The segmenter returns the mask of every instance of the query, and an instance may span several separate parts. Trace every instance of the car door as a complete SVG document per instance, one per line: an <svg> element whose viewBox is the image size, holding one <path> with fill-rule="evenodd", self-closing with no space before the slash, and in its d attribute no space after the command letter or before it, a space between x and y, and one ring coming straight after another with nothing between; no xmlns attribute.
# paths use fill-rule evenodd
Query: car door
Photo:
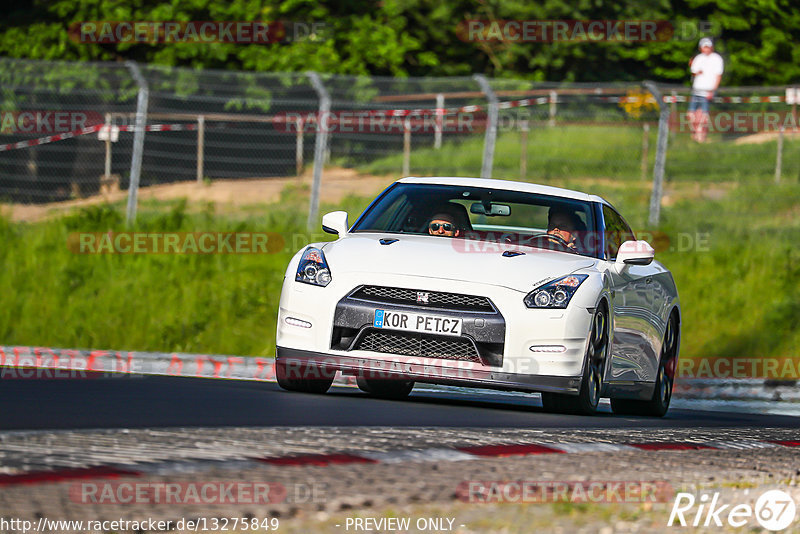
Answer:
<svg viewBox="0 0 800 534"><path fill-rule="evenodd" d="M603 205L605 257L610 267L608 271L610 279L613 321L610 372L606 379L608 383L653 382L657 368L657 359L653 342L653 279L654 269L650 266L630 265L620 271L613 267L617 252L623 242L635 239L633 232L621 216L611 206Z"/></svg>

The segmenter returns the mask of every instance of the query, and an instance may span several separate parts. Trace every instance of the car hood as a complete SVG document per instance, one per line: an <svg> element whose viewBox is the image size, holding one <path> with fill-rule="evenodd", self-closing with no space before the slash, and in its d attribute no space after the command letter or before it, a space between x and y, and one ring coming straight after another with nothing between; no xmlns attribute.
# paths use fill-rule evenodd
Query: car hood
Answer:
<svg viewBox="0 0 800 534"><path fill-rule="evenodd" d="M597 260L570 253L469 240L440 237L397 234L359 233L345 236L336 241L325 244L323 250L334 278L337 272L395 274L484 283L526 292L552 279L595 265ZM525 252L525 254L511 257L502 256L505 250ZM397 239L394 243L382 245L380 239Z"/></svg>

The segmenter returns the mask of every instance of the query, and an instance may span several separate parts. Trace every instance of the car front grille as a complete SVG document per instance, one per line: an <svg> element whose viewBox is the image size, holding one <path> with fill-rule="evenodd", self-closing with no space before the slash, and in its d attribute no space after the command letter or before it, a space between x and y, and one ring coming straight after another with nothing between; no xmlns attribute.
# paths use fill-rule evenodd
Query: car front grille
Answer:
<svg viewBox="0 0 800 534"><path fill-rule="evenodd" d="M373 330L367 330L361 338L355 344L354 349L413 356L466 361L481 363L480 357L474 344L465 338L450 338L438 336L426 336L410 333L390 332L384 332Z"/></svg>
<svg viewBox="0 0 800 534"><path fill-rule="evenodd" d="M494 312L495 308L489 299L485 297L445 292L421 291L410 289L367 285L359 288L351 294L351 298L382 303L404 304L430 308L456 310L465 311Z"/></svg>

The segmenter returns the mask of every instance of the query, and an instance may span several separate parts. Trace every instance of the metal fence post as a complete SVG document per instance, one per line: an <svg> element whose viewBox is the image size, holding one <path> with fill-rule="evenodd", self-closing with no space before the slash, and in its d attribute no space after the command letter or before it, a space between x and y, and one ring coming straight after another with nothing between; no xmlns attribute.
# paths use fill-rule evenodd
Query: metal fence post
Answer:
<svg viewBox="0 0 800 534"><path fill-rule="evenodd" d="M779 132L777 142L777 153L776 157L775 178L775 182L776 184L780 183L781 179L782 169L782 158L784 138L784 126L780 125Z"/></svg>
<svg viewBox="0 0 800 534"><path fill-rule="evenodd" d="M647 175L649 155L649 141L650 125L646 121L643 125L642 150L641 163L641 179L645 180Z"/></svg>
<svg viewBox="0 0 800 534"><path fill-rule="evenodd" d="M653 228L659 224L661 203L663 192L664 169L665 167L669 130L670 107L663 102L662 96L656 84L651 81L646 81L642 83L646 89L653 95L660 110L659 119L657 143L653 174L653 185L650 202L649 225Z"/></svg>
<svg viewBox="0 0 800 534"><path fill-rule="evenodd" d="M303 157L304 145L304 140L303 136L304 124L302 119L298 117L296 121L296 126L297 130L296 137L296 175L301 176L303 171L304 161Z"/></svg>
<svg viewBox="0 0 800 534"><path fill-rule="evenodd" d="M127 206L127 224L134 224L136 217L138 188L140 179L147 111L149 96L148 85L135 61L126 61L125 64L130 71L132 76L139 87L135 120L134 136L129 186Z"/></svg>
<svg viewBox="0 0 800 534"><path fill-rule="evenodd" d="M485 137L483 158L481 174L481 178L492 178L493 160L496 142L499 105L498 100L486 77L477 73L473 77L479 85L482 91L486 96L489 103Z"/></svg>
<svg viewBox="0 0 800 534"><path fill-rule="evenodd" d="M555 126L556 122L557 105L558 97L556 91L550 91L549 96L549 115L548 126L552 127Z"/></svg>
<svg viewBox="0 0 800 534"><path fill-rule="evenodd" d="M108 133L107 137L105 140L105 150L104 173L104 179L109 180L111 176L111 166L112 156L111 137L112 121L110 113L105 113L105 123L104 127Z"/></svg>
<svg viewBox="0 0 800 534"><path fill-rule="evenodd" d="M527 172L527 150L528 140L529 124L528 120L522 120L520 126L521 126L520 139L520 180L524 182Z"/></svg>
<svg viewBox="0 0 800 534"><path fill-rule="evenodd" d="M440 92L436 97L436 118L434 136L434 149L440 149L442 142L442 136L444 112L444 95Z"/></svg>
<svg viewBox="0 0 800 534"><path fill-rule="evenodd" d="M671 94L671 103L670 101L671 108L671 112L677 115L677 91L672 89Z"/></svg>
<svg viewBox="0 0 800 534"><path fill-rule="evenodd" d="M204 171L204 132L205 118L203 115L199 115L197 119L198 126L197 131L197 160L196 179L198 183L202 183Z"/></svg>
<svg viewBox="0 0 800 534"><path fill-rule="evenodd" d="M403 158L402 173L403 177L409 176L410 172L410 162L411 140L411 127L409 118L405 118L404 123L403 152Z"/></svg>
<svg viewBox="0 0 800 534"><path fill-rule="evenodd" d="M318 73L309 71L307 74L312 84L320 99L315 144L313 176L313 181L311 190L309 211L307 222L307 227L310 231L314 228L318 214L319 204L319 195L321 183L323 167L326 154L328 126L331 102L330 97L319 76Z"/></svg>

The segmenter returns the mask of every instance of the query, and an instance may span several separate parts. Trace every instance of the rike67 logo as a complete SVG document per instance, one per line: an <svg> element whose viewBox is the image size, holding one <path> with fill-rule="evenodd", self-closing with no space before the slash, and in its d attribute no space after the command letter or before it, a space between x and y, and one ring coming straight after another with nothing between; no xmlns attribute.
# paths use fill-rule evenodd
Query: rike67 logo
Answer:
<svg viewBox="0 0 800 534"><path fill-rule="evenodd" d="M722 503L718 492L700 495L699 499L689 493L681 492L676 495L667 526L724 527L726 522L729 527L739 528L748 525L754 527L751 521L755 520L762 528L772 531L781 531L791 526L794 521L796 513L796 505L793 498L787 493L781 490L769 490L760 495L753 506L749 504L740 504Z"/></svg>

